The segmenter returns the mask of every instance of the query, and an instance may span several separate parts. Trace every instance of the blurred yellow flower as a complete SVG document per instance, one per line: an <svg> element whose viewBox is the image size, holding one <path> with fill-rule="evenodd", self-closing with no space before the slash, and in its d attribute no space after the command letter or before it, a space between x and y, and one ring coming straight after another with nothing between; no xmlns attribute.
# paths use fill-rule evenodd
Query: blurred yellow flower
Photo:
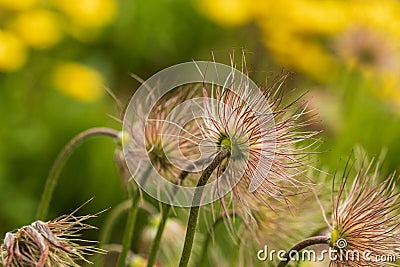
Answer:
<svg viewBox="0 0 400 267"><path fill-rule="evenodd" d="M12 33L0 30L0 71L6 72L18 70L20 68L25 64L27 57L27 52L23 42L14 35Z"/></svg>
<svg viewBox="0 0 400 267"><path fill-rule="evenodd" d="M302 72L316 80L321 81L325 81L329 80L335 76L337 70L332 57L321 45L313 40L313 39L306 36L296 36L296 33L283 28L282 31L276 32L270 32L270 34L263 36L263 40L266 46L270 51L273 58L280 64L288 68L294 69Z"/></svg>
<svg viewBox="0 0 400 267"><path fill-rule="evenodd" d="M207 16L221 24L239 25L252 19L261 28L261 38L272 57L281 65L303 73L316 80L326 82L336 77L339 69L347 66L361 71L370 70L379 72L385 69L399 74L400 50L400 2L395 0L351 0L347 1L327 0L322 1L314 0L290 0L274 1L270 0L249 2L249 0L235 0L231 6L229 1L219 0L215 2L210 0L199 0L201 9ZM356 32L351 29L369 29L365 32Z"/></svg>
<svg viewBox="0 0 400 267"><path fill-rule="evenodd" d="M250 21L252 17L251 8L252 2L248 0L203 0L199 2L200 8L204 14L208 16L212 19L223 25L231 26L240 25Z"/></svg>
<svg viewBox="0 0 400 267"><path fill-rule="evenodd" d="M32 7L38 3L38 0L0 0L0 9L4 8L5 9L13 10L18 11L27 9Z"/></svg>
<svg viewBox="0 0 400 267"><path fill-rule="evenodd" d="M48 10L42 9L37 9L24 12L18 15L15 19L10 22L10 27L30 46L34 48L41 49L45 49L49 48L53 46L59 42L62 36L62 32L60 28L58 19L57 15L52 12Z"/></svg>
<svg viewBox="0 0 400 267"><path fill-rule="evenodd" d="M400 35L400 19L398 14L400 14L400 2L396 0L354 0L349 2L349 8L351 11L352 19L354 24L362 25L366 25L370 27L375 29L384 31L390 34Z"/></svg>
<svg viewBox="0 0 400 267"><path fill-rule="evenodd" d="M61 92L78 100L86 102L92 102L100 99L104 92L104 80L101 74L97 71L87 66L78 63L72 62L69 62L58 65L54 70L53 77L55 85Z"/></svg>
<svg viewBox="0 0 400 267"><path fill-rule="evenodd" d="M53 0L55 6L65 13L72 21L74 23L84 27L100 27L104 26L113 21L115 17L117 10L117 0Z"/></svg>
<svg viewBox="0 0 400 267"><path fill-rule="evenodd" d="M336 33L347 23L349 16L346 8L344 8L346 2L328 0L324 1L306 0L283 0L281 1L261 1L257 2L257 5L252 5L256 21L259 25L269 25L269 28L274 31L281 31L281 27L290 28L297 33L312 34L332 34Z"/></svg>
<svg viewBox="0 0 400 267"><path fill-rule="evenodd" d="M321 41L325 36L337 33L346 23L349 17L347 13L343 11L343 3L339 1L286 0L287 1L264 1L254 6L253 10L256 22L261 29L263 41L274 59L282 65L302 72L316 80L321 81L326 81L336 76L337 67L335 64L334 59L330 52Z"/></svg>

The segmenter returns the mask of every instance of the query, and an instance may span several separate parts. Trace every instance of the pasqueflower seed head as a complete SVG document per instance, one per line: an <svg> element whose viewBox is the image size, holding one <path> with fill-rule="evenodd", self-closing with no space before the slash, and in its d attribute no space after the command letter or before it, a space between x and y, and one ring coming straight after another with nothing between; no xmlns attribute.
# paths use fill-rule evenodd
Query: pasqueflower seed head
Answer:
<svg viewBox="0 0 400 267"><path fill-rule="evenodd" d="M96 215L78 216L66 215L48 222L36 221L30 225L24 226L16 231L7 233L0 248L1 261L4 267L64 267L66 266L77 267L81 266L82 262L91 263L86 257L97 253L104 253L104 251L93 246L93 241L84 240L80 238L80 231L86 229L91 229L95 228L83 222Z"/></svg>
<svg viewBox="0 0 400 267"><path fill-rule="evenodd" d="M387 179L382 182L378 182L379 175L377 166L375 171L371 171L373 163L371 162L367 167L358 171L355 178L350 191L346 194L345 186L348 180L349 172L345 172L342 178L336 197L333 194L333 213L332 218L333 222L331 234L331 246L339 251L338 256L336 260L332 260L330 266L368 266L372 267L379 266L400 266L394 262L400 257L400 206L399 193L396 187L396 178L395 173L391 174Z"/></svg>
<svg viewBox="0 0 400 267"><path fill-rule="evenodd" d="M248 79L243 78L238 82L234 82L234 72L231 73L232 81L227 80L224 87L203 88L203 96L207 99L204 110L205 115L203 121L199 123L203 139L203 145L213 146L217 149L231 149L231 157L222 164L214 179L218 179L220 172L229 171L228 177L241 176L235 184L230 194L230 201L239 211L243 211L241 217L251 216L251 210L256 210L263 206L270 206L270 198L277 199L283 202L288 202L288 197L302 191L311 183L305 174L308 154L313 153L308 148L316 142L315 137L317 132L304 130L313 120L312 116L305 117L307 103L296 107L300 100L285 106L283 100L281 89L288 74L284 74L275 79L272 85L260 92L250 87ZM225 207L229 206L226 202L227 197L222 198ZM228 165L232 163L234 167L228 170Z"/></svg>

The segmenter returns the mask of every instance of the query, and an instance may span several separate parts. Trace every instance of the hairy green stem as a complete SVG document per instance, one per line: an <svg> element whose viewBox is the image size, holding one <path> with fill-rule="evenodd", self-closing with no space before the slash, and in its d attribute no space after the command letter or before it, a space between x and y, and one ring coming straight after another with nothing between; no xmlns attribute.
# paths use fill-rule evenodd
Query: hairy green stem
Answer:
<svg viewBox="0 0 400 267"><path fill-rule="evenodd" d="M118 263L117 266L120 267L124 267L125 265L126 259L131 246L134 230L138 208L138 207L140 200L140 194L139 189L135 190L131 189L133 192L132 200L131 205L128 216L127 221L124 232L122 247L122 249L118 259ZM130 188L130 185L127 186Z"/></svg>
<svg viewBox="0 0 400 267"><path fill-rule="evenodd" d="M184 245L179 265L179 267L187 267L189 262L193 245L194 238L197 226L198 217L200 208L199 206L192 206L190 210L189 218L186 233ZM211 163L204 171L199 179L192 203L198 203L203 193L204 187L203 187L207 182L213 172L225 158L229 156L229 150L224 149L218 152L218 153Z"/></svg>
<svg viewBox="0 0 400 267"><path fill-rule="evenodd" d="M311 237L304 240L294 245L283 257L283 258L278 265L278 267L282 267L286 266L289 262L291 253L298 252L299 252L303 249L309 246L319 244L329 244L330 240L331 239L327 236L314 236L316 237Z"/></svg>
<svg viewBox="0 0 400 267"><path fill-rule="evenodd" d="M50 203L61 172L66 162L74 150L84 141L93 137L100 136L107 136L112 137L116 139L120 138L120 133L116 130L109 128L104 128L101 127L89 129L79 134L72 139L62 150L58 155L51 169L47 178L45 186L38 209L36 215L36 219L40 220L44 220L47 214L48 208Z"/></svg>
<svg viewBox="0 0 400 267"><path fill-rule="evenodd" d="M131 246L134 229L136 221L136 217L140 200L140 188L138 187L134 190L128 185L128 191L131 195L132 200L131 207L129 211L128 217L124 232L123 238L122 249L118 259L117 267L124 267L125 265L126 259ZM151 164L145 171L143 175L144 183L146 183L151 172L153 168ZM135 191L132 196L132 192L130 191Z"/></svg>
<svg viewBox="0 0 400 267"><path fill-rule="evenodd" d="M162 216L161 220L158 227L157 232L152 245L148 259L147 266L148 267L153 267L154 264L156 260L157 254L160 244L163 232L165 228L166 222L169 216L171 210L171 206L169 205L163 205Z"/></svg>
<svg viewBox="0 0 400 267"><path fill-rule="evenodd" d="M121 215L126 211L130 210L132 203L132 199L128 199L120 203L111 210L109 214L106 218L101 229L99 237L99 247L105 249L109 251L107 248L109 244L111 235L116 223ZM156 211L153 206L149 205L145 202L141 202L138 209L142 209L150 214L154 214ZM97 255L96 259L94 260L95 266L104 266L104 255ZM122 249L117 252L120 253ZM121 247L122 248L122 244Z"/></svg>
<svg viewBox="0 0 400 267"><path fill-rule="evenodd" d="M167 221L169 217L171 210L171 206L169 205L163 205L162 215L160 223L157 230L156 236L154 239L149 255L147 265L147 267L153 267L154 264L156 260L161 240L165 227ZM181 184L183 180L187 177L188 173L187 171L182 171L179 176L175 183L179 185ZM174 191L172 195L176 195Z"/></svg>

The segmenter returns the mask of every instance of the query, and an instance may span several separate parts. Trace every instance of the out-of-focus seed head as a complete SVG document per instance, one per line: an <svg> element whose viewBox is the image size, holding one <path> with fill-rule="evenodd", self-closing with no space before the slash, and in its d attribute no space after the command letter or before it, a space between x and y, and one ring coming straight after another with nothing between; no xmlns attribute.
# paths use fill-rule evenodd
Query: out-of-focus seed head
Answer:
<svg viewBox="0 0 400 267"><path fill-rule="evenodd" d="M195 90L184 86L174 90L174 91L165 95L159 100L155 102L153 93L149 90L148 103L156 103L152 108L148 118L144 118L141 107L136 107L136 117L140 120L135 122L129 127L129 132L123 133L129 136L130 147L133 151L125 151L125 158L129 165L137 169L138 173L134 173L131 175L143 176L143 172L151 166L142 166L145 158L149 158L152 165L162 177L172 182L176 182L182 170L175 163L179 161L182 155L196 155L199 153L198 149L190 139L182 136L176 136L176 130L178 126L170 122L173 121L179 121L179 118L172 118L168 116L181 116L181 113L171 113L172 110L189 98ZM186 125L185 131L190 133L196 135L197 125L193 122ZM142 151L147 151L144 156ZM147 102L142 104L146 106Z"/></svg>

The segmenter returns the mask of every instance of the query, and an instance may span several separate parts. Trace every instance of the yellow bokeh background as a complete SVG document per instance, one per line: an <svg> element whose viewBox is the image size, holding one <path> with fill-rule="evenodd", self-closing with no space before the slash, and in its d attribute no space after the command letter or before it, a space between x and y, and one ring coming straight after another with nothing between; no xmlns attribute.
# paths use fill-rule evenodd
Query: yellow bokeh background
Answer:
<svg viewBox="0 0 400 267"><path fill-rule="evenodd" d="M14 34L10 32L2 31L0 29L0 71L5 71L5 72L18 70L25 64L27 56L27 50L24 43Z"/></svg>
<svg viewBox="0 0 400 267"><path fill-rule="evenodd" d="M238 0L232 5L223 0L210 1L206 0L199 0L199 5L205 15L222 25L233 25L255 23L261 31L263 43L275 60L281 65L302 73L319 82L330 83L338 79L345 69L359 71L366 79L370 79L371 89L379 98L385 98L394 104L396 109L400 109L400 103L398 97L400 82L400 31L400 2L395 0L360 0L340 1L328 0L324 1L308 0L256 1ZM369 41L372 35L375 41Z"/></svg>
<svg viewBox="0 0 400 267"><path fill-rule="evenodd" d="M63 63L55 67L53 75L54 85L55 83L56 88L67 95L82 101L90 102L98 100L102 96L104 91L104 81L102 75L97 71L87 66L74 62L69 62Z"/></svg>

